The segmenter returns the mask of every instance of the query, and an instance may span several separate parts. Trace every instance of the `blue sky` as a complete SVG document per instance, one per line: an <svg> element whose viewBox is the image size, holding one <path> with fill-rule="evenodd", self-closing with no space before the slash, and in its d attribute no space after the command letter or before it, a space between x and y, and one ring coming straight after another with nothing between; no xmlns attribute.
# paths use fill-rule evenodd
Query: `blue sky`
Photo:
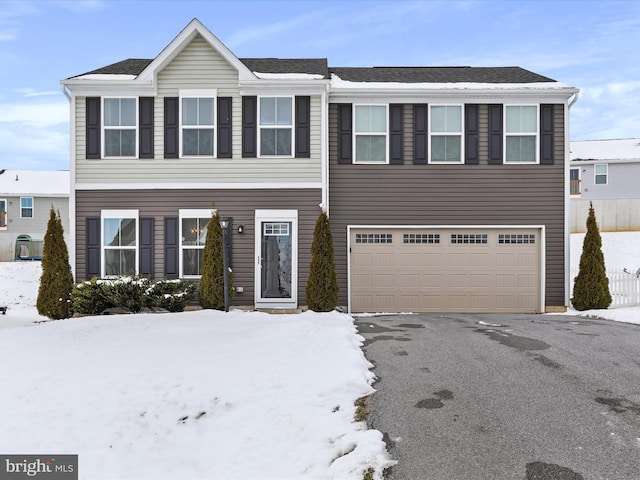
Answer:
<svg viewBox="0 0 640 480"><path fill-rule="evenodd" d="M403 0L381 1L311 1L169 1L79 0L15 1L0 0L0 168L50 170L69 168L68 103L61 91L60 80L128 58L154 58L195 16L239 57L327 57L330 66L423 65L520 66L581 89L579 100L571 111L571 140L640 137L640 1L417 1Z"/></svg>

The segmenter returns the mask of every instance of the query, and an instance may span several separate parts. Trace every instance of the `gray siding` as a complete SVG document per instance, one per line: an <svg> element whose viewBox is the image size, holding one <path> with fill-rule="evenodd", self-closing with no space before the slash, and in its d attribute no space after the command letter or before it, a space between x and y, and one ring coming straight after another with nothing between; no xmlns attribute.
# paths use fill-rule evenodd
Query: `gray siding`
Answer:
<svg viewBox="0 0 640 480"><path fill-rule="evenodd" d="M640 161L636 163L610 163L606 161L584 164L577 162L571 162L571 168L580 168L581 190L580 198L584 199L640 199ZM608 164L608 173L607 184L595 184L594 170L595 170L594 164Z"/></svg>
<svg viewBox="0 0 640 480"><path fill-rule="evenodd" d="M234 276L234 285L244 287L244 293L234 295L232 305L253 305L255 248L254 243L255 209L298 209L298 305L304 305L304 291L308 275L308 267L311 259L310 251L315 223L319 212L318 205L321 201L321 190L280 189L276 190L214 190L195 189L191 190L136 190L78 191L76 197L77 216L76 221L76 274L78 281L86 277L86 217L99 217L102 209L138 209L140 217L155 217L154 240L154 276L161 279L164 275L164 217L178 217L180 209L210 209L213 201L223 217L232 217L234 226L232 261ZM241 223L246 229L242 235L238 234L237 227Z"/></svg>
<svg viewBox="0 0 640 480"><path fill-rule="evenodd" d="M340 305L347 305L347 225L546 225L546 306L564 306L564 165L565 161L564 138L564 114L562 105L555 105L554 165L488 165L488 107L481 104L479 113L480 131L479 141L480 165L414 165L412 156L405 156L404 165L358 165L337 163L337 106L333 104L329 106L329 202L340 291ZM405 131L405 141L413 138Z"/></svg>

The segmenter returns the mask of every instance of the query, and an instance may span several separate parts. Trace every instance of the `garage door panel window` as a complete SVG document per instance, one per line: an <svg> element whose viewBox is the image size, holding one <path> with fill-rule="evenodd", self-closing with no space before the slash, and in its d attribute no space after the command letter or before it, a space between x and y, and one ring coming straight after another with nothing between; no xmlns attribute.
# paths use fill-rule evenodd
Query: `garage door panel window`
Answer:
<svg viewBox="0 0 640 480"><path fill-rule="evenodd" d="M451 244L488 244L488 234L468 234L451 234Z"/></svg>
<svg viewBox="0 0 640 480"><path fill-rule="evenodd" d="M358 233L356 235L355 242L358 244L388 244L392 243L392 234L374 233Z"/></svg>
<svg viewBox="0 0 640 480"><path fill-rule="evenodd" d="M403 234L403 244L440 244L440 234Z"/></svg>
<svg viewBox="0 0 640 480"><path fill-rule="evenodd" d="M499 234L498 239L498 244L535 244L535 234Z"/></svg>

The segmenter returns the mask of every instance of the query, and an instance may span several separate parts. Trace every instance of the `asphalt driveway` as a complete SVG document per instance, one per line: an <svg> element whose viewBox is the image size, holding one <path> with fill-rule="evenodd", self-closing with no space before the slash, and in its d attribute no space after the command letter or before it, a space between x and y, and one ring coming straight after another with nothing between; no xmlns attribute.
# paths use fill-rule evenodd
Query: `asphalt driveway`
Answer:
<svg viewBox="0 0 640 480"><path fill-rule="evenodd" d="M357 328L365 338L365 355L375 366L377 392L371 398L370 425L384 433L390 454L399 463L387 473L390 480L589 480L593 479L640 480L640 326L561 315L508 315L418 314L365 317L356 317Z"/></svg>

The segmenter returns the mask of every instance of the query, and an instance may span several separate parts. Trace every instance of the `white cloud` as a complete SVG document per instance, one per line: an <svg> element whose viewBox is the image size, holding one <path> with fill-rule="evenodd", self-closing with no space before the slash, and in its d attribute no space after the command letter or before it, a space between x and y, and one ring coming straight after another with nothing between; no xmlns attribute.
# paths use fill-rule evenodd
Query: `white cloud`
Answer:
<svg viewBox="0 0 640 480"><path fill-rule="evenodd" d="M0 104L0 124L12 124L19 123L27 126L46 127L63 124L67 124L69 120L69 103L64 99L63 101L54 101L42 103L24 103Z"/></svg>

